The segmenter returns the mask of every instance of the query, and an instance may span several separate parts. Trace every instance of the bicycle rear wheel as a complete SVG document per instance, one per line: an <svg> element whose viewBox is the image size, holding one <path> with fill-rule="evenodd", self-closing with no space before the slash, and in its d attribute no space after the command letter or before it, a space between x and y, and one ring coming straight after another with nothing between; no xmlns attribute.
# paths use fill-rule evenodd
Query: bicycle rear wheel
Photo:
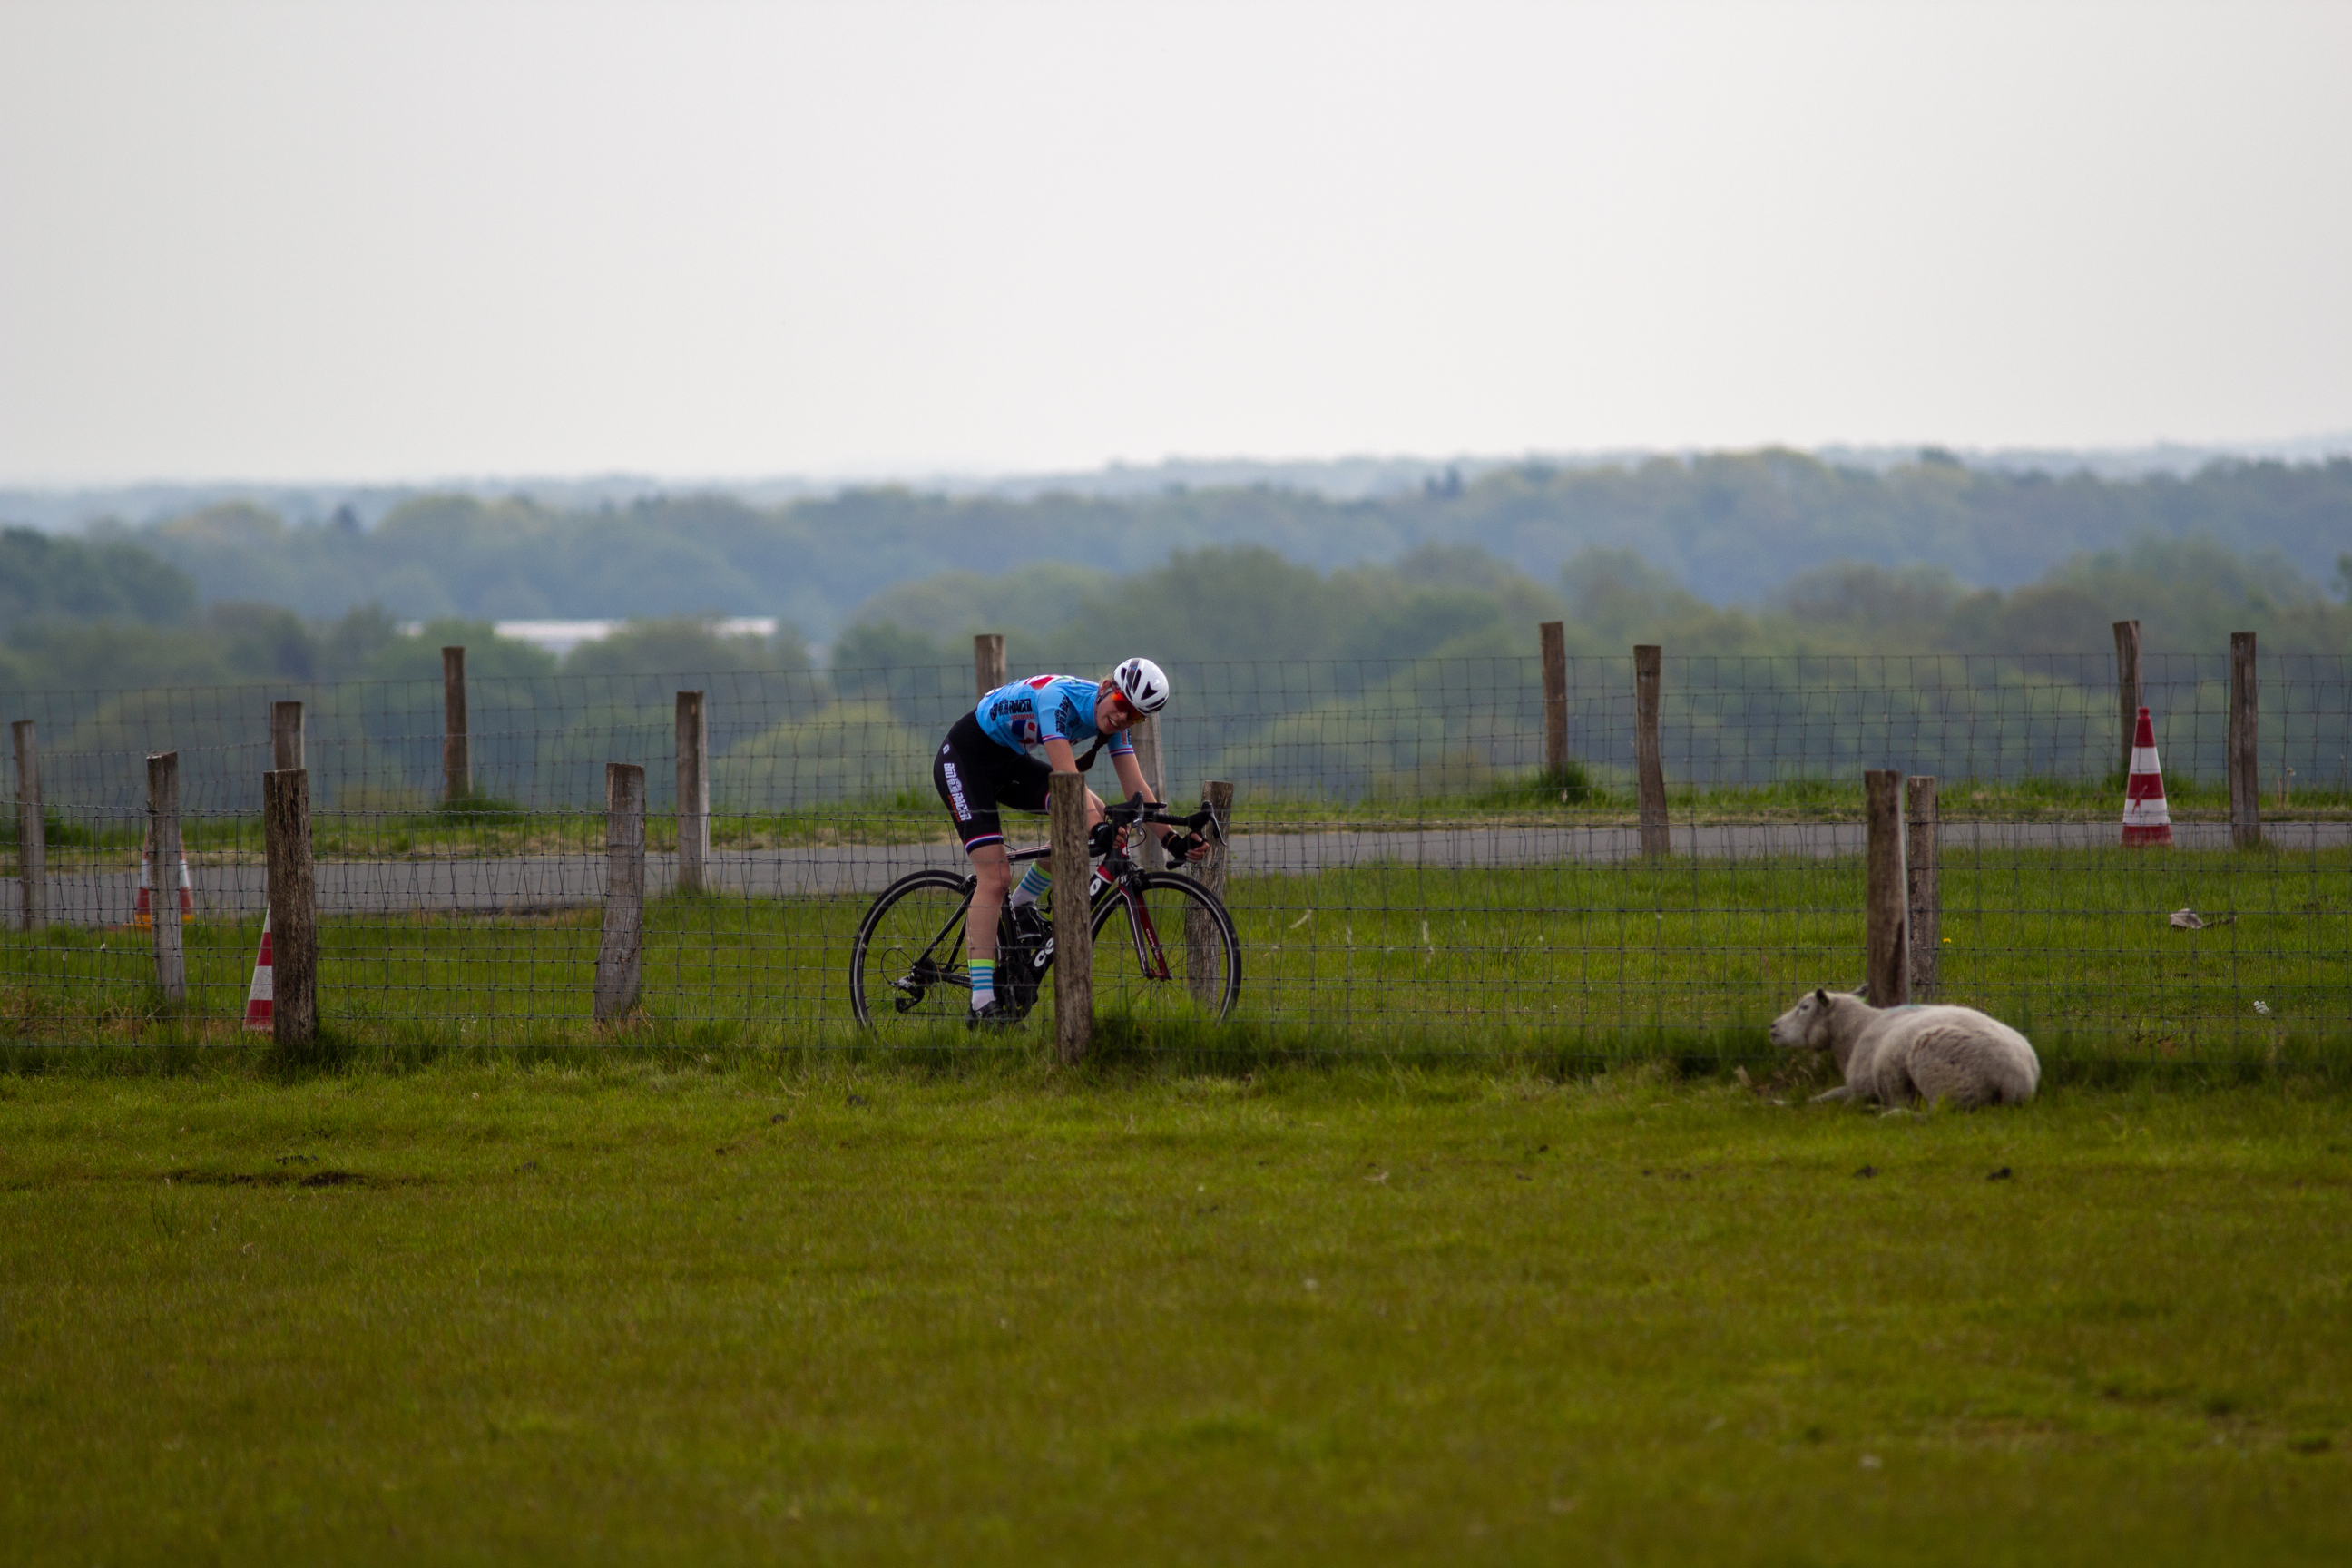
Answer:
<svg viewBox="0 0 2352 1568"><path fill-rule="evenodd" d="M1237 999L1241 976L1239 943L1228 913L1213 893L1189 877L1167 873L1145 874L1139 893L1110 899L1096 911L1093 933L1093 996L1097 1020L1121 1020L1148 1025L1218 1022L1229 1016Z"/></svg>
<svg viewBox="0 0 2352 1568"><path fill-rule="evenodd" d="M964 1023L970 1008L971 986L963 936L971 879L940 869L914 872L892 884L877 900L861 922L852 950L849 981L853 1011L858 1023L884 1037L911 1036Z"/></svg>

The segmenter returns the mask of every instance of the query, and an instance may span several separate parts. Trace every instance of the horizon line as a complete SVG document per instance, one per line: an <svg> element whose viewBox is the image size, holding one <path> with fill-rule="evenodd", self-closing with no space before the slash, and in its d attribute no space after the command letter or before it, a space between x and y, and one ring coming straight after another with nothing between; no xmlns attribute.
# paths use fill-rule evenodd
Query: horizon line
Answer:
<svg viewBox="0 0 2352 1568"><path fill-rule="evenodd" d="M1651 459L1791 452L1822 460L1832 457L1895 459L1938 452L1972 466L2011 467L2039 458L2115 463L2137 458L2241 457L2318 461L2352 454L2352 428L2275 438L2195 440L2164 437L2131 444L2031 444L1965 445L1936 441L1829 441L1808 446L1775 441L1712 445L1692 444L1444 454L1349 452L1323 456L1277 456L1171 454L1149 461L1113 456L1089 466L995 467L970 462L856 464L829 468L684 472L619 467L600 469L446 472L419 477L148 476L132 479L0 478L0 493L53 496L156 489L383 490L635 484L705 489L794 485L816 492L881 487L950 488L1041 485L1054 480L1154 475L1184 468L1425 468L1434 472L1467 465L1485 469L1541 465L1601 467Z"/></svg>

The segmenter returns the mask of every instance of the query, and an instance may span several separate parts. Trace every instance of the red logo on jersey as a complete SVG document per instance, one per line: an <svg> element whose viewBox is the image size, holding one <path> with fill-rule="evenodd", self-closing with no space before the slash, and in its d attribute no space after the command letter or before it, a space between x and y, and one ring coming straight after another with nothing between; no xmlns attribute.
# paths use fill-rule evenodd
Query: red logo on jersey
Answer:
<svg viewBox="0 0 2352 1568"><path fill-rule="evenodd" d="M1043 689L1051 684L1056 678L1049 673L1030 679L1024 683L1034 689Z"/></svg>

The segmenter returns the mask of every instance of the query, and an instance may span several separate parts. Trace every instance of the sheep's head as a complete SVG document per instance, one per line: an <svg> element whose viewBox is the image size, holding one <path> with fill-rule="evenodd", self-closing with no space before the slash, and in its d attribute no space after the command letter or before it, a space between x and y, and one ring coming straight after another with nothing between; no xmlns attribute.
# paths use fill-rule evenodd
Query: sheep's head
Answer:
<svg viewBox="0 0 2352 1568"><path fill-rule="evenodd" d="M1785 1047L1819 1050L1828 1048L1832 1043L1831 1025L1832 999L1824 987L1803 996L1772 1023L1769 1037L1775 1045Z"/></svg>

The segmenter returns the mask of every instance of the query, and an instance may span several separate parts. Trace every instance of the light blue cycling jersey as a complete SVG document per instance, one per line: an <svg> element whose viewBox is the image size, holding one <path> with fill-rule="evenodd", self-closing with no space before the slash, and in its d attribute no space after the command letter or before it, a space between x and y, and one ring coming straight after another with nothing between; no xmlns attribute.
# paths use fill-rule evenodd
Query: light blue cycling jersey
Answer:
<svg viewBox="0 0 2352 1568"><path fill-rule="evenodd" d="M981 698L975 711L982 731L996 742L1018 752L1051 739L1062 739L1076 746L1097 739L1095 714L1099 683L1072 676L1045 674L1006 684ZM1109 738L1109 748L1114 755L1133 753L1134 748L1128 732L1120 731Z"/></svg>

